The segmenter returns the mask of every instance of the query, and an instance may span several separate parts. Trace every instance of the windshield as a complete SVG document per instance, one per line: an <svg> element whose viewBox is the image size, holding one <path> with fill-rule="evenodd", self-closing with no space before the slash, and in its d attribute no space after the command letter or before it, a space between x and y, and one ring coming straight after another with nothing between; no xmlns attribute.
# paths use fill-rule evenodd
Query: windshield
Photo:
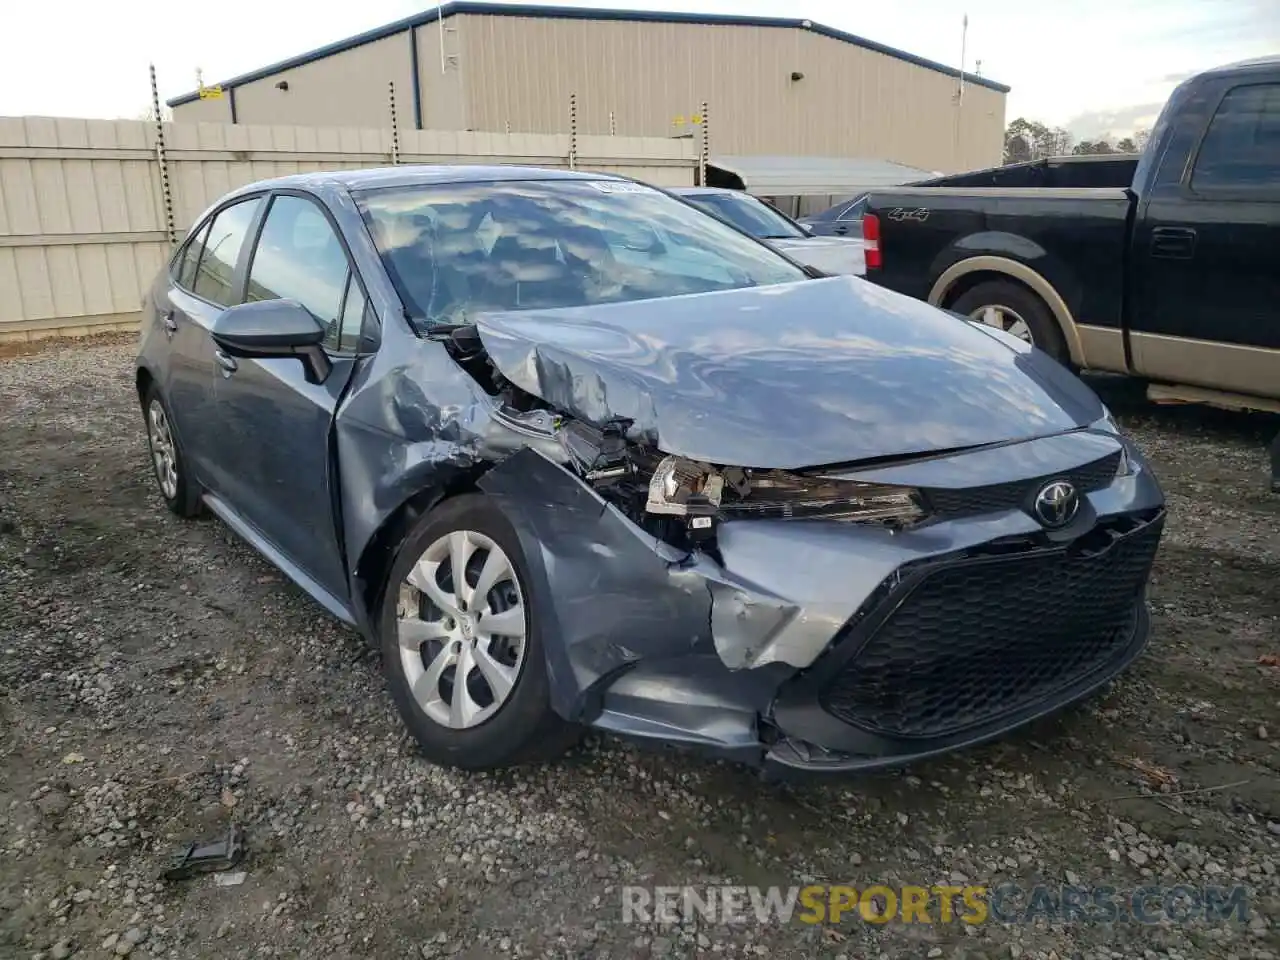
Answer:
<svg viewBox="0 0 1280 960"><path fill-rule="evenodd" d="M778 239L805 238L805 234L783 216L762 202L748 195L712 194L697 194L686 197L689 202L726 220L743 230L760 239Z"/></svg>
<svg viewBox="0 0 1280 960"><path fill-rule="evenodd" d="M626 181L549 180L417 185L366 192L356 197L380 255L412 317L431 323L469 323L482 312L582 306L786 283L807 279L802 269L762 245L653 188Z"/></svg>

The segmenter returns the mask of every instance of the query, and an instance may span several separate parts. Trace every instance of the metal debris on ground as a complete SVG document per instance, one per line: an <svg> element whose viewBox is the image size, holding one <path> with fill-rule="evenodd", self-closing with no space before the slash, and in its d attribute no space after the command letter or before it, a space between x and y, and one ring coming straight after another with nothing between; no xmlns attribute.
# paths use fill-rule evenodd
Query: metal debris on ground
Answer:
<svg viewBox="0 0 1280 960"><path fill-rule="evenodd" d="M225 839L209 842L194 842L174 857L171 865L162 875L169 880L182 880L198 874L228 871L243 861L246 851L244 829L236 824L232 824Z"/></svg>

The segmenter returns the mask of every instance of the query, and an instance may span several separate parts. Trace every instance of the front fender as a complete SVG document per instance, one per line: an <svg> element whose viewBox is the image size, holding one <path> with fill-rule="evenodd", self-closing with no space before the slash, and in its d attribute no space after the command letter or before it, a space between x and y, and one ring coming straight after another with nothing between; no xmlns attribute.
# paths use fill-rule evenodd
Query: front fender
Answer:
<svg viewBox="0 0 1280 960"><path fill-rule="evenodd" d="M665 659L715 651L711 636L711 597L703 583L672 578L670 567L684 555L639 530L568 471L528 448L512 455L479 479L478 487L495 500L517 532L528 568L548 669L553 710L572 722L588 719L600 708L592 689L644 658Z"/></svg>

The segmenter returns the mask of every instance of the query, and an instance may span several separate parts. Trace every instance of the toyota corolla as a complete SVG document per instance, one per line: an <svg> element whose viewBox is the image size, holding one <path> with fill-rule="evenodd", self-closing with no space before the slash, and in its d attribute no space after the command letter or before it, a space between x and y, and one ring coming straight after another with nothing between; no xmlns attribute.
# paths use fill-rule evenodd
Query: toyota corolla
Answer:
<svg viewBox="0 0 1280 960"><path fill-rule="evenodd" d="M771 770L848 771L893 765L990 739L1089 695L1135 660L1149 636L1144 592L1163 524L1163 496L1146 463L1094 394L1062 366L1018 339L849 277L814 278L793 260L659 190L607 175L506 167L401 167L299 175L240 188L202 214L149 293L136 380L160 494L181 517L211 511L318 602L377 646L391 697L430 760L478 769L558 754L586 727L714 752Z"/></svg>

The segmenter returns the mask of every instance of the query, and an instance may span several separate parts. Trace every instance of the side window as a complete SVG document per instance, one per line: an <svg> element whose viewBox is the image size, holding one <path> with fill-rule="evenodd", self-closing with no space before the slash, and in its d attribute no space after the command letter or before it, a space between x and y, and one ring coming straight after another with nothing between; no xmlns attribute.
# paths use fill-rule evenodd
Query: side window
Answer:
<svg viewBox="0 0 1280 960"><path fill-rule="evenodd" d="M211 226L207 223L187 241L180 256L177 261L173 275L178 285L186 289L191 289L193 284L199 259Z"/></svg>
<svg viewBox="0 0 1280 960"><path fill-rule="evenodd" d="M1211 122L1196 159L1191 181L1192 190L1244 190L1280 187L1280 84L1258 84L1232 88L1225 96Z"/></svg>
<svg viewBox="0 0 1280 960"><path fill-rule="evenodd" d="M354 349L359 339L359 311L350 325L354 336L346 337L349 324L344 307L344 300L363 300L359 285L352 278L344 249L328 220L315 203L297 196L281 195L273 199L252 259L247 296L248 300L293 299L305 306L327 329L325 346L337 350ZM353 295L346 297L349 284Z"/></svg>
<svg viewBox="0 0 1280 960"><path fill-rule="evenodd" d="M840 211L837 219L842 221L859 220L861 219L866 208L867 202L865 197L861 197Z"/></svg>
<svg viewBox="0 0 1280 960"><path fill-rule="evenodd" d="M236 302L236 294L232 286L236 264L247 234L261 203L261 198L253 198L225 208L215 216L210 226L194 280L190 288L195 294L220 305L229 306Z"/></svg>
<svg viewBox="0 0 1280 960"><path fill-rule="evenodd" d="M340 352L355 352L359 349L367 305L367 300L358 282L349 273L347 292L336 342L332 343L327 340L325 345Z"/></svg>

